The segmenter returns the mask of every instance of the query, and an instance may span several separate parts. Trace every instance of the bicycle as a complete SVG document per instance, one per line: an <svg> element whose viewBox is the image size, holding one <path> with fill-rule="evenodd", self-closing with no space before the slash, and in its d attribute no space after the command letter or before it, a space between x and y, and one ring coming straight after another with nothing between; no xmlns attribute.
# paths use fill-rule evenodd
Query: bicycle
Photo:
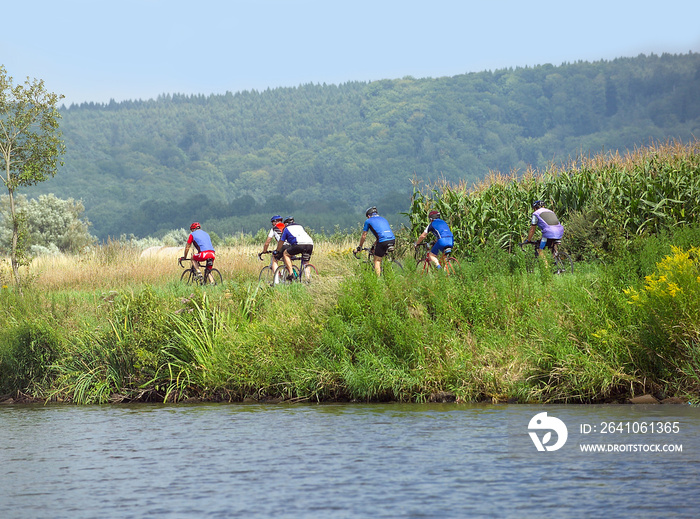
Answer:
<svg viewBox="0 0 700 519"><path fill-rule="evenodd" d="M297 255L293 256L290 256L291 262L300 261L300 267L292 263L292 271L291 276L286 266L280 258L280 264L275 271L273 279L277 279L279 285L288 285L296 282L308 284L318 275L318 271L314 265L310 263L304 263L301 261L302 257L301 255Z"/></svg>
<svg viewBox="0 0 700 519"><path fill-rule="evenodd" d="M275 275L277 267L274 270L272 267L272 259L270 264L262 268L259 274L259 283L264 283L270 286L279 283L279 279ZM262 255L267 254L272 254L273 251L266 251L257 254L260 261L263 261Z"/></svg>
<svg viewBox="0 0 700 519"><path fill-rule="evenodd" d="M551 250L554 264L553 274L557 274L574 273L574 263L570 256L564 249L559 249L560 242L556 242L551 246L546 246ZM527 241L527 240L519 244L520 247L523 252L526 252L524 245L532 245L534 250L534 255L526 264L526 270L531 273L534 272L535 266L535 262L539 255L539 241Z"/></svg>
<svg viewBox="0 0 700 519"><path fill-rule="evenodd" d="M431 249L433 244L422 242L415 249L414 256L417 262L417 267L418 271L425 273L429 272L431 266L434 267L428 255ZM454 273L458 267L459 263L457 259L452 254L452 247L448 247L438 255L439 264L447 275ZM424 249L424 252L419 249Z"/></svg>
<svg viewBox="0 0 700 519"><path fill-rule="evenodd" d="M180 276L180 281L186 284L190 284L207 285L204 280L210 277L213 282L212 285L218 285L223 283L222 276L218 269L212 267L213 261L212 259L206 260L205 275L198 274L193 265L191 258L179 258L178 261L179 266L185 269ZM191 263L189 268L187 268L182 264L183 260Z"/></svg>
<svg viewBox="0 0 700 519"><path fill-rule="evenodd" d="M357 260L362 260L360 253L367 252L366 262L373 270L374 266L374 245L369 248L363 248L359 250L354 250L353 254ZM382 269L385 264L389 265L393 268L398 268L398 270L403 270L403 266L394 256L394 249L388 251L382 262Z"/></svg>

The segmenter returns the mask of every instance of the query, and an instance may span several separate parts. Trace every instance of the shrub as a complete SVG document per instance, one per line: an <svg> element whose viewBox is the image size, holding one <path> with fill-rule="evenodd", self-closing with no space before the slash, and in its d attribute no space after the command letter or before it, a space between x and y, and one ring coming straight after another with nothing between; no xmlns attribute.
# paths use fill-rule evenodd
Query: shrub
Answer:
<svg viewBox="0 0 700 519"><path fill-rule="evenodd" d="M0 344L5 345L0 351L0 391L7 393L21 391L32 395L36 394L50 376L51 365L56 361L61 351L61 340L54 323L39 318L22 322L15 326L4 329L0 337Z"/></svg>
<svg viewBox="0 0 700 519"><path fill-rule="evenodd" d="M673 246L672 253L656 264L656 272L646 276L643 289L629 288L623 291L629 298L629 302L638 309L640 318L640 342L643 349L642 356L648 355L650 365L662 379L678 370L684 371L687 363L693 365L695 372L700 374L700 367L694 361L700 347L700 247L694 247L686 250Z"/></svg>

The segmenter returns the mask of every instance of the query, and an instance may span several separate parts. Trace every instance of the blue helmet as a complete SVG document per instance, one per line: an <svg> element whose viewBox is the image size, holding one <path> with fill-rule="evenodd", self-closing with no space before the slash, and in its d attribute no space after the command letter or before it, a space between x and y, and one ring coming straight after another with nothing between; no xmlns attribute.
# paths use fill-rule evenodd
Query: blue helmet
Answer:
<svg viewBox="0 0 700 519"><path fill-rule="evenodd" d="M544 204L545 203L541 200L538 200L532 203L533 210L534 208L535 210L543 206Z"/></svg>
<svg viewBox="0 0 700 519"><path fill-rule="evenodd" d="M271 223L274 223L276 221L282 221L282 216L280 215L275 215L271 217Z"/></svg>

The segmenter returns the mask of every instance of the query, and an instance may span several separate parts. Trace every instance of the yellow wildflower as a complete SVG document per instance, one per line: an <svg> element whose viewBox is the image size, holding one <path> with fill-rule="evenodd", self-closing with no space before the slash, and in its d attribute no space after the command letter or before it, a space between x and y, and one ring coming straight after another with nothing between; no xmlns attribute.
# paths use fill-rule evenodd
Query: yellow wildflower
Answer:
<svg viewBox="0 0 700 519"><path fill-rule="evenodd" d="M675 283L668 283L668 293L673 297L675 297L678 292L682 292L681 288Z"/></svg>

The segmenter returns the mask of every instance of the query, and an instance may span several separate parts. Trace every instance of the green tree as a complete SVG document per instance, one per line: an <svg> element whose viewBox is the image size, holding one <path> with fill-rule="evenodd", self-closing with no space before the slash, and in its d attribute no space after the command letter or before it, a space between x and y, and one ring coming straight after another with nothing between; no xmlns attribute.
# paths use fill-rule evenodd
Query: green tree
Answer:
<svg viewBox="0 0 700 519"><path fill-rule="evenodd" d="M19 267L25 259L26 246L21 238L25 224L23 216L16 211L14 200L15 192L20 186L31 186L55 175L60 156L66 151L58 128L60 116L56 105L64 96L46 91L43 80L26 80L24 84L13 85L13 78L8 76L4 67L0 65L0 164L1 168L0 177L8 191L12 229L11 252L11 263L16 286L20 288Z"/></svg>
<svg viewBox="0 0 700 519"><path fill-rule="evenodd" d="M71 198L66 200L58 198L54 194L41 195L36 199L27 200L26 195L17 195L14 200L16 212L25 215L27 234L31 242L31 249L33 253L40 253L44 251L77 252L85 247L94 244L96 240L88 231L90 223L83 215L85 209L81 201L76 201ZM9 206L9 198L6 194L0 197L0 216L4 225L0 225L0 247L10 249L12 230Z"/></svg>

